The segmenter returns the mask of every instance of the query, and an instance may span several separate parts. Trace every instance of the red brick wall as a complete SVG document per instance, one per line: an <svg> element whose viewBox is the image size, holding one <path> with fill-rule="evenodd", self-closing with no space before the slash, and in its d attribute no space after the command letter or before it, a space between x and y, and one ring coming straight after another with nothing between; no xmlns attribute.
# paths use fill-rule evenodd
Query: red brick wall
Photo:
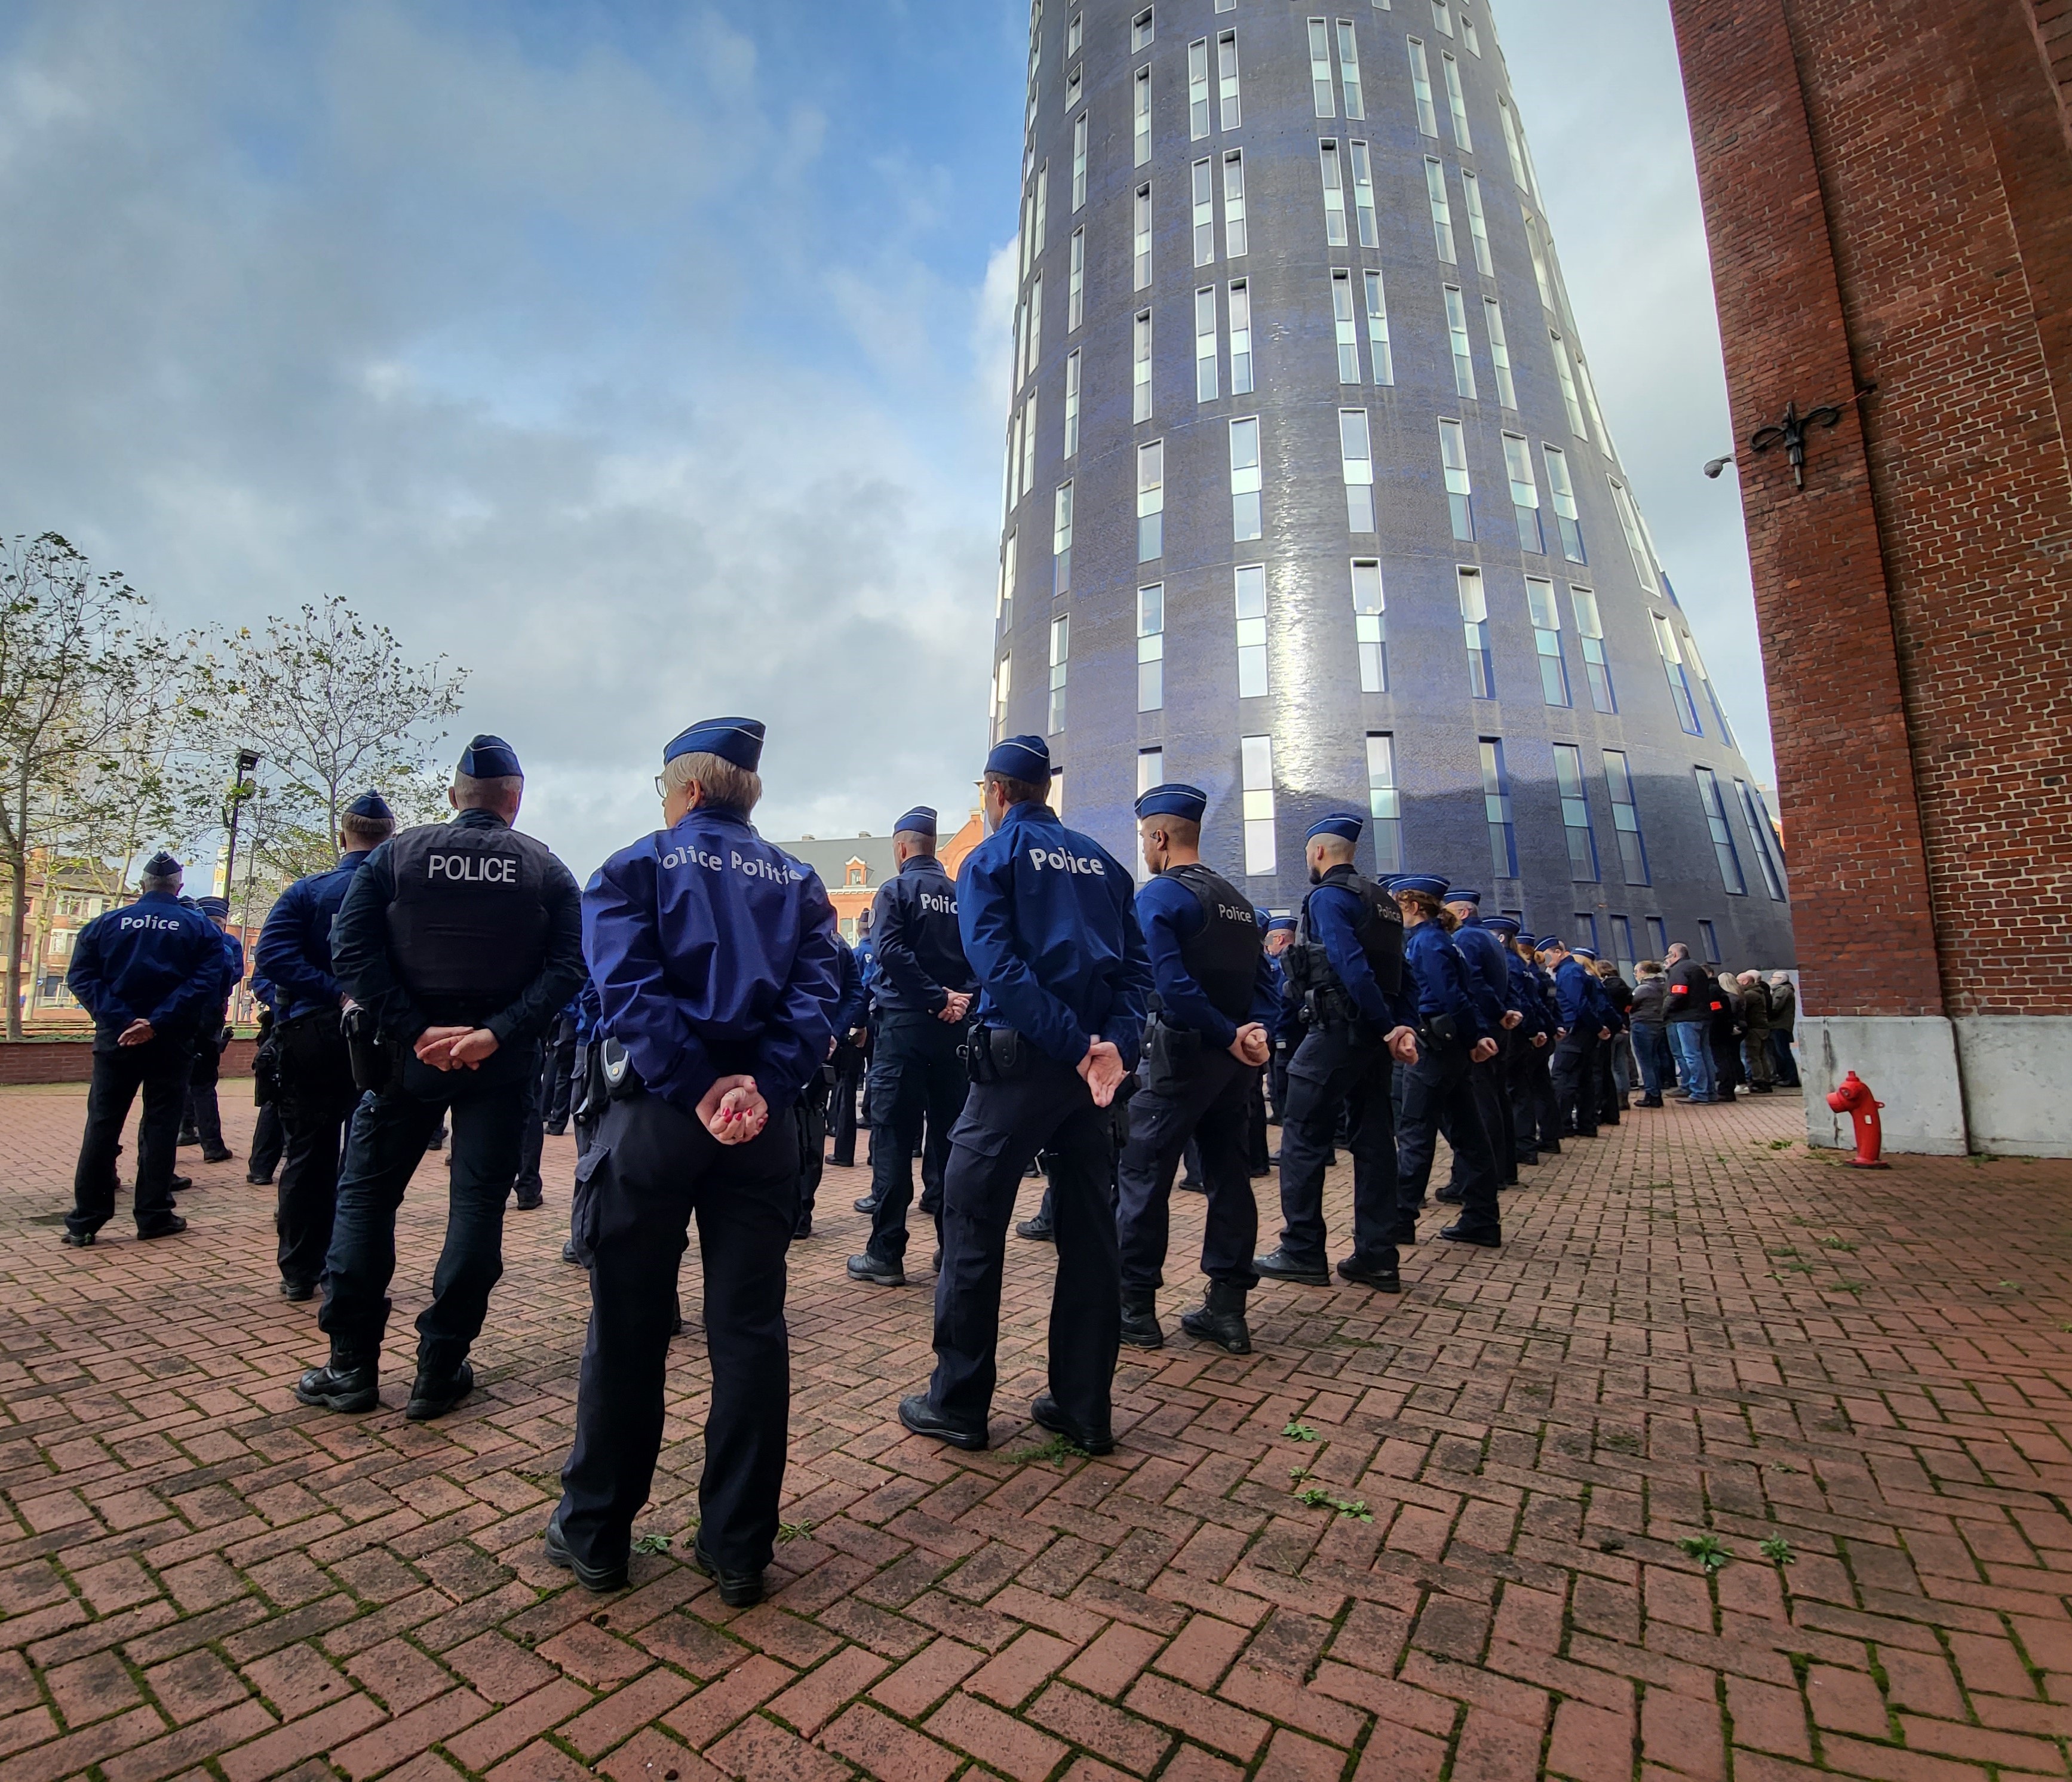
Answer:
<svg viewBox="0 0 2072 1782"><path fill-rule="evenodd" d="M91 1076L92 1041L63 1040L0 1043L0 1086L86 1082ZM233 1038L221 1061L221 1075L226 1078L249 1076L257 1041L249 1038Z"/></svg>
<svg viewBox="0 0 2072 1782"><path fill-rule="evenodd" d="M2062 416L2072 413L2072 158L2043 35L2059 0L1963 0L1925 9L1914 0L1672 0L1692 114L1737 435L1742 441L1785 408L1838 401L1849 411L1837 430L1814 435L1802 495L1779 453L1740 455L1809 1013L2072 1013L2072 979L2043 964L2072 948L2072 474Z"/></svg>

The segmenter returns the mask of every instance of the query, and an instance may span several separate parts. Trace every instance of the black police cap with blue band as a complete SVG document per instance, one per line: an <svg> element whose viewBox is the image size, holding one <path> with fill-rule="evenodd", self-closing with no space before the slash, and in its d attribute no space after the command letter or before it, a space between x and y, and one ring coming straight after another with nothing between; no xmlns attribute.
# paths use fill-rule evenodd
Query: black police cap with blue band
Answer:
<svg viewBox="0 0 2072 1782"><path fill-rule="evenodd" d="M1052 762L1046 741L1035 735L1022 735L1004 740L992 749L986 759L985 771L1032 784L1041 784L1052 777Z"/></svg>
<svg viewBox="0 0 2072 1782"><path fill-rule="evenodd" d="M162 850L150 857L144 864L142 870L146 876L160 878L173 877L182 873L183 869L180 863L167 852Z"/></svg>
<svg viewBox="0 0 2072 1782"><path fill-rule="evenodd" d="M393 812L379 792L369 790L355 799L346 807L345 815L354 817L376 820L393 820ZM465 773L473 771L463 765L461 770Z"/></svg>
<svg viewBox="0 0 2072 1782"><path fill-rule="evenodd" d="M1595 950L1586 946L1579 946L1569 950L1574 957L1595 962L1600 957Z"/></svg>
<svg viewBox="0 0 2072 1782"><path fill-rule="evenodd" d="M1516 936L1520 930L1520 924L1515 918L1502 915L1481 918L1483 927L1509 938Z"/></svg>
<svg viewBox="0 0 2072 1782"><path fill-rule="evenodd" d="M460 758L458 771L473 779L522 777L522 769L513 749L504 739L490 734L479 734L473 738Z"/></svg>
<svg viewBox="0 0 2072 1782"><path fill-rule="evenodd" d="M921 835L933 838L938 834L938 812L931 807L915 807L895 820L893 831L895 835L907 833Z"/></svg>
<svg viewBox="0 0 2072 1782"><path fill-rule="evenodd" d="M1397 877L1390 889L1397 893L1418 893L1442 901L1446 897L1448 881L1441 876L1407 874Z"/></svg>
<svg viewBox="0 0 2072 1782"><path fill-rule="evenodd" d="M1448 902L1463 902L1478 907L1483 894L1479 890L1455 886L1449 889L1445 895Z"/></svg>
<svg viewBox="0 0 2072 1782"><path fill-rule="evenodd" d="M1560 936L1550 934L1539 938L1533 944L1536 951L1542 951L1552 949L1567 951L1565 942Z"/></svg>
<svg viewBox="0 0 2072 1782"><path fill-rule="evenodd" d="M688 753L713 754L750 773L758 772L767 729L762 721L744 717L726 716L701 721L684 730L667 745L663 753L664 765Z"/></svg>
<svg viewBox="0 0 2072 1782"><path fill-rule="evenodd" d="M1284 915L1270 917L1265 926L1268 932L1294 930L1297 926L1297 920L1293 916Z"/></svg>
<svg viewBox="0 0 2072 1782"><path fill-rule="evenodd" d="M1198 823L1205 813L1209 796L1198 787L1181 782L1166 782L1149 789L1137 799L1134 808L1139 819L1170 815Z"/></svg>
<svg viewBox="0 0 2072 1782"><path fill-rule="evenodd" d="M196 907L204 914L214 918L228 918L231 908L228 898L217 896L208 896L196 900Z"/></svg>
<svg viewBox="0 0 2072 1782"><path fill-rule="evenodd" d="M1326 816L1311 825L1304 835L1305 842L1327 836L1349 841L1357 841L1363 827L1364 819L1355 813L1339 812Z"/></svg>

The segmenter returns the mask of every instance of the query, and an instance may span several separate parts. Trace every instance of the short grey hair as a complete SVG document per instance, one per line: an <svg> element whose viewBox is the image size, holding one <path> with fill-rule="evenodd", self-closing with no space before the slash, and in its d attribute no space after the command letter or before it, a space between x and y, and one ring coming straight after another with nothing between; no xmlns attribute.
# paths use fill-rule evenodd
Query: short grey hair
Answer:
<svg viewBox="0 0 2072 1782"><path fill-rule="evenodd" d="M455 771L452 790L459 808L500 809L516 802L522 795L524 782L522 775L478 777Z"/></svg>
<svg viewBox="0 0 2072 1782"><path fill-rule="evenodd" d="M176 892L183 886L184 874L179 871L168 875L143 874L140 876L140 891L143 893Z"/></svg>
<svg viewBox="0 0 2072 1782"><path fill-rule="evenodd" d="M674 795L694 782L700 786L705 803L738 811L744 815L752 813L763 794L760 775L713 753L694 751L677 756L665 763L662 774L666 790Z"/></svg>
<svg viewBox="0 0 2072 1782"><path fill-rule="evenodd" d="M938 836L935 833L915 830L895 831L892 839L896 845L904 844L911 853L931 857L935 856L938 848Z"/></svg>

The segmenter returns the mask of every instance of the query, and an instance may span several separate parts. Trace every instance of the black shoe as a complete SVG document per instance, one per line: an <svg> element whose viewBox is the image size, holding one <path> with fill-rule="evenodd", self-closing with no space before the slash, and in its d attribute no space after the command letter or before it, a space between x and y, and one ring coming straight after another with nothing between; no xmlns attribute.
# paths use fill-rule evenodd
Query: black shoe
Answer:
<svg viewBox="0 0 2072 1782"><path fill-rule="evenodd" d="M195 1185L191 1177L175 1174L171 1179L170 1185L171 1191L176 1193L191 1189Z"/></svg>
<svg viewBox="0 0 2072 1782"><path fill-rule="evenodd" d="M317 1284L312 1281L284 1279L280 1283L279 1291L283 1298L293 1302L306 1302L314 1298Z"/></svg>
<svg viewBox="0 0 2072 1782"><path fill-rule="evenodd" d="M1557 1139L1542 1142L1539 1148L1542 1158L1561 1156L1562 1147Z"/></svg>
<svg viewBox="0 0 2072 1782"><path fill-rule="evenodd" d="M547 1135L559 1136L565 1135L567 1130L565 1123L558 1125L550 1124L545 1127L544 1131Z"/></svg>
<svg viewBox="0 0 2072 1782"><path fill-rule="evenodd" d="M202 1142L199 1133L191 1129L182 1132L176 1137L176 1148L199 1147Z"/></svg>
<svg viewBox="0 0 2072 1782"><path fill-rule="evenodd" d="M1470 1231L1464 1230L1459 1224L1442 1227L1437 1234L1442 1240L1492 1249L1500 1247L1503 1242L1500 1231Z"/></svg>
<svg viewBox="0 0 2072 1782"><path fill-rule="evenodd" d="M1464 1198L1460 1191L1449 1186L1436 1193L1433 1198L1440 1204L1456 1205L1464 1204Z"/></svg>
<svg viewBox="0 0 2072 1782"><path fill-rule="evenodd" d="M245 1180L250 1185L273 1185L273 1176L269 1174L263 1175L254 1172L249 1172Z"/></svg>
<svg viewBox="0 0 2072 1782"><path fill-rule="evenodd" d="M1178 1190L1198 1193L1206 1193L1206 1184L1198 1179L1184 1178L1176 1181L1174 1186Z"/></svg>
<svg viewBox="0 0 2072 1782"><path fill-rule="evenodd" d="M1151 1350L1162 1348L1165 1336L1157 1315L1154 1294L1149 1291L1137 1292L1124 1291L1121 1304L1120 1342L1132 1346Z"/></svg>
<svg viewBox="0 0 2072 1782"><path fill-rule="evenodd" d="M596 1593L606 1593L626 1587L628 1573L623 1562L616 1567L593 1566L579 1560L565 1542L557 1517L549 1521L544 1536L544 1555L551 1565L571 1571L582 1587Z"/></svg>
<svg viewBox="0 0 2072 1782"><path fill-rule="evenodd" d="M983 1430L974 1432L952 1423L935 1410L925 1392L902 1398L898 1406L898 1419L910 1431L932 1438L968 1451L983 1451L988 1446L988 1432Z"/></svg>
<svg viewBox="0 0 2072 1782"><path fill-rule="evenodd" d="M865 1214L874 1214L880 1203L877 1198L868 1195L853 1201L853 1206L854 1210Z"/></svg>
<svg viewBox="0 0 2072 1782"><path fill-rule="evenodd" d="M565 1263L577 1266L582 1266L582 1258L577 1252L573 1238L565 1242L561 1253L562 1260Z"/></svg>
<svg viewBox="0 0 2072 1782"><path fill-rule="evenodd" d="M1054 1242L1054 1228L1051 1222L1038 1216L1018 1223L1015 1227L1016 1235L1037 1242Z"/></svg>
<svg viewBox="0 0 2072 1782"><path fill-rule="evenodd" d="M1269 1153L1267 1161L1270 1166L1278 1168L1281 1162L1281 1153L1277 1150Z"/></svg>
<svg viewBox="0 0 2072 1782"><path fill-rule="evenodd" d="M1417 1228L1413 1222L1397 1230L1389 1241L1392 1246L1400 1249L1414 1247L1419 1241Z"/></svg>
<svg viewBox="0 0 2072 1782"><path fill-rule="evenodd" d="M1031 1403L1030 1415L1036 1425L1061 1436L1089 1455L1105 1455L1113 1451L1114 1443L1112 1433L1081 1430L1066 1416L1050 1394L1046 1394L1038 1396Z"/></svg>
<svg viewBox="0 0 2072 1782"><path fill-rule="evenodd" d="M1356 1256L1346 1258L1337 1264L1336 1273L1342 1279L1382 1292L1400 1293L1403 1290L1400 1273L1396 1268L1379 1268L1364 1264Z"/></svg>
<svg viewBox="0 0 2072 1782"><path fill-rule="evenodd" d="M933 1253L931 1268L934 1272L939 1274L942 1268L944 1253L940 1247L937 1247Z"/></svg>
<svg viewBox="0 0 2072 1782"><path fill-rule="evenodd" d="M1310 1263L1290 1256L1284 1247L1278 1247L1272 1252L1254 1258L1253 1271L1266 1278L1309 1285L1328 1286L1330 1278L1322 1261Z"/></svg>
<svg viewBox="0 0 2072 1782"><path fill-rule="evenodd" d="M738 1572L720 1568L694 1542L691 1556L693 1565L717 1583L722 1603L731 1607L748 1607L763 1601L765 1592L765 1575L763 1571Z"/></svg>
<svg viewBox="0 0 2072 1782"><path fill-rule="evenodd" d="M1538 1167L1541 1160L1537 1151L1523 1154L1517 1157L1516 1163L1518 1168Z"/></svg>
<svg viewBox="0 0 2072 1782"><path fill-rule="evenodd" d="M364 1364L341 1364L335 1356L325 1367L307 1370L299 1378L294 1392L299 1402L340 1412L360 1412L374 1409L378 1404L378 1364L372 1361Z"/></svg>
<svg viewBox="0 0 2072 1782"><path fill-rule="evenodd" d="M150 1240L179 1234L189 1229L185 1217L173 1214L149 1227L139 1226L137 1233L140 1240Z"/></svg>
<svg viewBox="0 0 2072 1782"><path fill-rule="evenodd" d="M420 1365L405 1410L405 1418L413 1422L434 1419L454 1408L471 1394L475 1383L471 1364L463 1360L451 1375L438 1380L428 1376Z"/></svg>
<svg viewBox="0 0 2072 1782"><path fill-rule="evenodd" d="M206 1164L215 1164L233 1160L234 1153L227 1148L219 1148L214 1150L204 1150L202 1161Z"/></svg>
<svg viewBox="0 0 2072 1782"><path fill-rule="evenodd" d="M91 1247L97 1242L96 1232L92 1230L78 1231L68 1228L63 1233L61 1242L68 1247Z"/></svg>
<svg viewBox="0 0 2072 1782"><path fill-rule="evenodd" d="M845 1271L852 1280L888 1287L899 1287L906 1284L902 1264L897 1262L886 1262L866 1253L848 1258Z"/></svg>
<svg viewBox="0 0 2072 1782"><path fill-rule="evenodd" d="M1768 1095L1774 1091L1772 1085L1754 1085L1750 1087L1749 1094Z"/></svg>
<svg viewBox="0 0 2072 1782"><path fill-rule="evenodd" d="M1203 1306L1182 1316L1181 1327L1187 1335L1215 1344L1232 1354L1246 1354L1252 1352L1248 1327L1244 1314L1247 1290L1231 1283L1212 1281L1207 1284Z"/></svg>
<svg viewBox="0 0 2072 1782"><path fill-rule="evenodd" d="M814 1227L810 1215L801 1217L791 1234L792 1242L796 1242L811 1238Z"/></svg>
<svg viewBox="0 0 2072 1782"><path fill-rule="evenodd" d="M528 1211L539 1209L544 1204L544 1191L534 1191L529 1193L520 1193L514 1195L513 1204L515 1209Z"/></svg>
<svg viewBox="0 0 2072 1782"><path fill-rule="evenodd" d="M1644 1097L1634 1105L1639 1107L1648 1108L1661 1108L1666 1104L1661 1097Z"/></svg>

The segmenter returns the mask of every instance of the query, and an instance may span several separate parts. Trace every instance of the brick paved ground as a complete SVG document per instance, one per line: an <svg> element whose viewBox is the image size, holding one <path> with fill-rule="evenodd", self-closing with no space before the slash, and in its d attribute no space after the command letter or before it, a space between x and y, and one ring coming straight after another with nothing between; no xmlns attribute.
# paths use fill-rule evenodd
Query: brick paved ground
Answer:
<svg viewBox="0 0 2072 1782"><path fill-rule="evenodd" d="M926 1373L928 1294L849 1287L857 1176L830 1172L820 1234L794 1254L795 1448L776 1598L735 1614L671 1553L639 1556L632 1591L599 1600L542 1564L538 1540L569 1434L585 1280L557 1259L571 1152L550 1140L549 1210L511 1218L508 1271L475 1357L485 1390L452 1418L420 1428L400 1419L404 1355L374 1415L345 1419L297 1406L287 1383L322 1352L311 1313L273 1291L268 1198L232 1165L201 1171L183 1240L63 1250L55 1227L83 1105L76 1092L0 1094L0 1782L91 1776L610 1776L619 1782L833 1782L856 1770L898 1782L1161 1776L1173 1782L1471 1782L1549 1772L1583 1782L1778 1782L1811 1768L1891 1782L2065 1774L2072 1719L2072 1165L1914 1160L1871 1176L1807 1156L1796 1098L1646 1116L1538 1171L1506 1206L1512 1239L1500 1255L1417 1248L1404 1298L1272 1287L1255 1301L1258 1353L1124 1352L1112 1458L1057 1457L1020 1417L1039 1379L1048 1250L1015 1243L994 1453L960 1456L903 1435L891 1408ZM669 1449L643 1529L685 1548L706 1380L696 1336L677 1345ZM421 1304L439 1209L421 1192L405 1209L397 1324ZM1705 1534L1733 1556L1712 1579L1679 1543Z"/></svg>

